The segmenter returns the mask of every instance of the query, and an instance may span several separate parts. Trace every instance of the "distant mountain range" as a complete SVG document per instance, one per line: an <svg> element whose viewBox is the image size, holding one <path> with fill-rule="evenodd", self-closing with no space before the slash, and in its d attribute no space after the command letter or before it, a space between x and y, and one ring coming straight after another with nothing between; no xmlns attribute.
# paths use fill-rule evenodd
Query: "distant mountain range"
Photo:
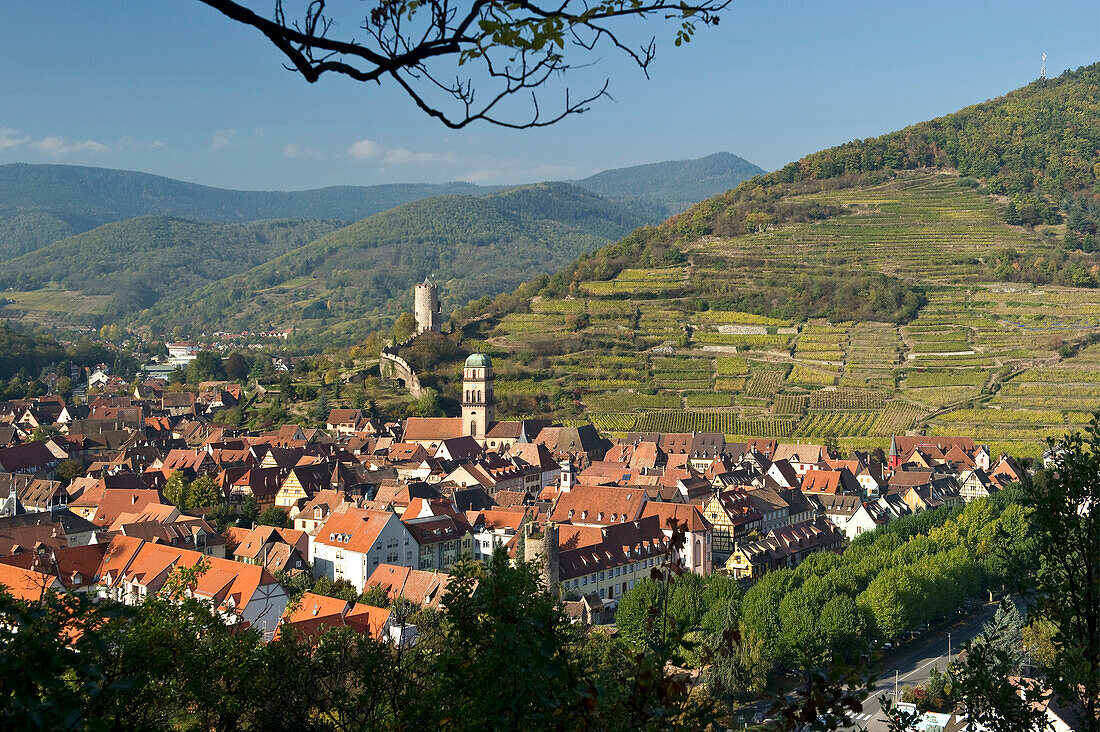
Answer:
<svg viewBox="0 0 1100 732"><path fill-rule="evenodd" d="M657 223L698 198L725 190L761 169L724 152L694 161L678 161L606 171L573 183L558 182L511 187L485 187L467 183L346 186L295 192L262 192L219 189L143 173L74 166L11 164L0 167L0 289L24 292L47 288L111 299L95 316L105 320L131 316L153 327L195 329L286 327L305 319L321 325L327 318L362 322L362 330L408 306L408 289L425 275L440 281L445 308L507 290L538 274L551 273L578 256L624 236L639 225ZM53 300L48 320L64 323L66 314ZM25 299L16 309L25 314Z"/></svg>
<svg viewBox="0 0 1100 732"><path fill-rule="evenodd" d="M272 219L318 219L356 221L408 202L441 195L484 195L501 190L506 186L480 186L466 182L329 187L302 191L245 191L217 188L145 173L92 167L14 163L0 166L0 260L23 254L53 241L109 223L141 216L170 216L202 222L233 223ZM763 170L727 152L700 159L659 163L606 171L573 183L642 212L655 223L705 197L724 190Z"/></svg>
<svg viewBox="0 0 1100 732"><path fill-rule="evenodd" d="M736 186L741 181L766 172L759 167L733 154L722 152L697 159L654 163L604 171L573 182L577 185L607 198L644 211L652 211L658 221L662 221L672 215L683 211L700 201Z"/></svg>

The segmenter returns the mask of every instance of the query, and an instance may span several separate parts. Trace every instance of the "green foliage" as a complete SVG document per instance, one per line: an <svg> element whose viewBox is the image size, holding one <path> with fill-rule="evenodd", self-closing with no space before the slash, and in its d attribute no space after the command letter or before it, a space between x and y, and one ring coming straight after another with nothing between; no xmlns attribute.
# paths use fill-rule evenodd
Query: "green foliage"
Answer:
<svg viewBox="0 0 1100 732"><path fill-rule="evenodd" d="M283 528L291 528L291 522L286 511L276 506L271 506L260 513L257 519L258 524Z"/></svg>
<svg viewBox="0 0 1100 732"><path fill-rule="evenodd" d="M68 458L60 463L57 468L57 478L64 483L70 483L75 479L83 476L85 472L83 462L75 458Z"/></svg>
<svg viewBox="0 0 1100 732"><path fill-rule="evenodd" d="M357 602L368 605L381 608L388 608L391 604L387 591L381 586L375 585L365 589L363 593L358 597Z"/></svg>
<svg viewBox="0 0 1100 732"><path fill-rule="evenodd" d="M337 222L283 220L245 224L206 224L159 216L148 216L113 223L48 245L20 258L6 262L0 277L0 286L20 290L34 290L57 282L67 290L79 290L88 295L111 295L112 303L107 315L121 316L149 307L163 297L173 298L192 291L205 284L258 265L335 230Z"/></svg>
<svg viewBox="0 0 1100 732"><path fill-rule="evenodd" d="M323 595L352 602L358 600L359 594L349 580L343 578L332 580L323 576L314 581L311 591L317 594Z"/></svg>
<svg viewBox="0 0 1100 732"><path fill-rule="evenodd" d="M254 496L248 495L241 504L239 521L241 526L250 527L254 523L258 523L260 514L258 504Z"/></svg>
<svg viewBox="0 0 1100 732"><path fill-rule="evenodd" d="M189 508L202 508L221 505L226 501L223 491L209 475L204 475L191 482L186 491L186 503Z"/></svg>
<svg viewBox="0 0 1100 732"><path fill-rule="evenodd" d="M765 177L765 184L834 177L852 173L952 165L963 175L981 179L990 190L1014 195L1037 190L1060 199L1065 192L1089 189L1096 183L1096 168L1100 147L1100 100L1095 91L1100 80L1100 65L1093 64L1051 79L1043 79L996 99L871 140L857 141L816 153Z"/></svg>
<svg viewBox="0 0 1100 732"><path fill-rule="evenodd" d="M741 592L737 581L723 575L715 575L705 578L692 573L684 573L667 582L646 578L638 582L620 598L615 621L621 637L635 647L655 650L660 646L664 638L677 631L697 636L701 630L703 639L725 628L727 613L733 612L736 620ZM703 666L702 648L693 640L672 650L687 664L693 666Z"/></svg>
<svg viewBox="0 0 1100 732"><path fill-rule="evenodd" d="M225 370L221 356L217 352L209 351L200 351L196 356L187 366L185 371L187 382L194 385L204 381L222 380L226 378Z"/></svg>
<svg viewBox="0 0 1100 732"><path fill-rule="evenodd" d="M165 499L170 503L180 508L186 508L186 494L188 486L186 479L181 471L177 470L171 473L167 480L162 493Z"/></svg>
<svg viewBox="0 0 1100 732"><path fill-rule="evenodd" d="M128 372L135 366L130 358L87 340L78 340L65 349L53 338L43 335L31 335L6 323L0 323L0 379L9 379L21 371L24 375L24 381L29 380L28 374L37 374L45 367L51 364L67 362L79 367L94 366L100 363L105 363L117 371ZM14 394L6 398L17 398ZM21 392L18 397L25 395Z"/></svg>
<svg viewBox="0 0 1100 732"><path fill-rule="evenodd" d="M1048 675L1047 681L1062 698L1076 703L1090 722L1089 730L1096 730L1100 695L1100 561L1100 448L1100 413L1095 413L1085 433L1073 433L1051 448L1055 453L1050 471L1041 471L1022 491L1022 502L1029 510L1027 554L1036 558L1033 574L1021 578L1021 588L1031 611L1054 626L1051 641L1054 651L1056 673ZM1003 658L1002 663L1011 663L1013 658Z"/></svg>
<svg viewBox="0 0 1100 732"><path fill-rule="evenodd" d="M445 312L479 296L511 291L528 279L559 268L577 256L621 236L645 220L635 212L571 185L554 183L520 187L484 196L440 196L408 203L370 217L262 262L254 262L252 269L227 271L223 280L209 286L178 290L181 297L159 303L136 321L162 330L179 323L194 331L243 328L261 330L293 323L313 329L324 328L331 319L357 322L326 336L329 341L362 337L409 308L411 288L429 274L448 284L440 294ZM311 302L325 305L303 313Z"/></svg>

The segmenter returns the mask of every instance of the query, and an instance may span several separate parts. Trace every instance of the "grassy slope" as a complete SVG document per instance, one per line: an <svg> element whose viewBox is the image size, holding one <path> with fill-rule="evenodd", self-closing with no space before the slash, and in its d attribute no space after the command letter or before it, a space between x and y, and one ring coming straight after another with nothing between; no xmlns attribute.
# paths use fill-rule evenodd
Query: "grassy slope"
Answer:
<svg viewBox="0 0 1100 732"><path fill-rule="evenodd" d="M1100 65L890 135L821 152L761 178L574 263L531 303L530 309L476 323L488 346L522 356L501 359L498 391L510 413L573 412L574 397L582 400L594 423L605 429L719 430L725 433L881 444L881 437L920 425L933 433L964 433L1025 454L1039 451L1035 438L1081 425L1100 392L1100 349L1093 347L1065 361L1059 347L1100 329L1100 291L1059 284L1100 269L1095 255L1061 251L1061 226L1013 227L1003 221L1004 200L984 193L1047 194L1047 201L1096 185ZM909 322L788 322L805 290L869 273L923 289L928 303ZM766 231L753 231L743 224L753 210L773 214ZM956 164L973 176L985 167L980 191L959 181ZM673 346L673 359L650 351L660 344ZM882 294L869 287L858 294L871 302ZM557 332L552 346L545 345L545 331ZM700 302L719 308L697 312ZM658 410L687 406L688 412Z"/></svg>

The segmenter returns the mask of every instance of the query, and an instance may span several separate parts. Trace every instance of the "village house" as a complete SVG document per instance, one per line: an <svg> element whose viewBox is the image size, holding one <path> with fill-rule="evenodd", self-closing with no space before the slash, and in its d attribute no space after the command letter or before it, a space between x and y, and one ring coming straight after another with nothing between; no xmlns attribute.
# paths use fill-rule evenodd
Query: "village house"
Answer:
<svg viewBox="0 0 1100 732"><path fill-rule="evenodd" d="M312 538L309 553L312 563L314 577L326 577L332 580L346 579L361 593L366 581L376 567L383 563L411 566L417 561L418 547L411 534L395 513L342 506L333 511Z"/></svg>
<svg viewBox="0 0 1100 732"><path fill-rule="evenodd" d="M280 571L291 573L309 570L309 536L304 532L291 529L262 525L258 525L251 529L237 528L228 530L227 535L235 545L232 551L232 558L236 561L264 567L273 574Z"/></svg>
<svg viewBox="0 0 1100 732"><path fill-rule="evenodd" d="M415 569L447 571L464 555L472 555L473 549L470 527L465 518L444 501L414 498L401 516L402 522L418 548Z"/></svg>
<svg viewBox="0 0 1100 732"><path fill-rule="evenodd" d="M674 525L685 529L685 539L683 547L678 551L678 559L685 570L704 576L711 574L712 570L713 538L713 528L698 505L682 504L649 501L644 505L642 518L657 517L662 531L667 538L671 538Z"/></svg>
<svg viewBox="0 0 1100 732"><path fill-rule="evenodd" d="M332 512L341 506L350 503L343 492L332 489L328 489L317 492L303 508L291 517L294 523L294 529L311 534L315 532L327 519Z"/></svg>
<svg viewBox="0 0 1100 732"><path fill-rule="evenodd" d="M62 482L42 479L31 474L13 473L0 473L0 500L9 496L15 496L18 507L15 513L46 511L67 506L70 496L70 491Z"/></svg>
<svg viewBox="0 0 1100 732"><path fill-rule="evenodd" d="M29 442L6 447L0 448L0 472L11 473L30 474L41 478L52 479L59 460L42 442Z"/></svg>
<svg viewBox="0 0 1100 732"><path fill-rule="evenodd" d="M372 574L367 582L367 587L380 587L386 591L390 600L395 601L399 598L404 598L420 608L440 609L448 586L454 579L451 575L439 572L419 570L397 565L381 564Z"/></svg>
<svg viewBox="0 0 1100 732"><path fill-rule="evenodd" d="M501 421L494 424L486 435L485 447L489 450L503 454L511 449L514 445L533 444L534 439L542 429L552 424L550 420L516 420L512 421Z"/></svg>
<svg viewBox="0 0 1100 732"><path fill-rule="evenodd" d="M713 562L718 563L725 563L737 546L753 532L757 532L761 529L763 518L746 491L741 489L728 489L711 498L703 507L703 515L712 527Z"/></svg>
<svg viewBox="0 0 1100 732"><path fill-rule="evenodd" d="M507 510L500 508L467 512L467 520L470 526L472 552L471 557L476 560L484 560L491 557L496 547L507 545L517 534L522 535L523 527L529 518L525 510Z"/></svg>
<svg viewBox="0 0 1100 732"><path fill-rule="evenodd" d="M933 449L941 455L955 447L959 448L964 454L971 455L975 454L975 446L972 438L964 437L922 436L892 436L887 465L891 469L895 469L905 462L916 449ZM984 452L988 460L988 450ZM983 469L989 468L987 463Z"/></svg>
<svg viewBox="0 0 1100 732"><path fill-rule="evenodd" d="M96 543L98 534L104 529L66 509L57 510L0 517L0 556L17 554L38 549L58 549L66 547L81 546Z"/></svg>
<svg viewBox="0 0 1100 732"><path fill-rule="evenodd" d="M786 460L799 476L803 476L809 471L816 468L831 457L824 446L807 444L780 443L771 457L773 462Z"/></svg>
<svg viewBox="0 0 1100 732"><path fill-rule="evenodd" d="M820 551L840 552L844 535L838 528L821 515L813 520L774 529L763 539L743 544L735 548L725 566L736 579L757 579L766 572L797 566L812 553Z"/></svg>
<svg viewBox="0 0 1100 732"><path fill-rule="evenodd" d="M616 600L650 573L663 559L662 555L668 548L668 538L660 526L660 516L652 515L635 521L600 527L561 525L548 522L543 530L557 535L558 557L558 581L568 597L579 597L591 592L597 593L601 599ZM538 551L528 546L524 553L532 555Z"/></svg>
<svg viewBox="0 0 1100 732"><path fill-rule="evenodd" d="M38 573L48 576L60 584L60 589L51 581L48 586L52 591L73 594L88 594L94 592L99 579L98 575L99 567L108 548L108 544L91 544L79 546L64 547L39 551L32 551L0 557L0 564L13 566L36 573L36 585L42 587L42 578ZM25 585L23 589L33 591L34 587ZM0 576L0 585L5 582Z"/></svg>
<svg viewBox="0 0 1100 732"><path fill-rule="evenodd" d="M304 592L295 605L285 611L278 625L277 637L292 631L299 637L312 638L327 630L343 627L351 628L357 633L379 640L388 638L392 625L392 614L390 610L308 592Z"/></svg>
<svg viewBox="0 0 1100 732"><path fill-rule="evenodd" d="M960 472L958 480L960 497L964 503L968 503L979 498L985 498L1000 490L1000 484L979 467Z"/></svg>
<svg viewBox="0 0 1100 732"><path fill-rule="evenodd" d="M637 487L577 485L559 495L550 517L551 521L581 526L606 526L612 524L634 521L640 518L648 499L646 492Z"/></svg>
<svg viewBox="0 0 1100 732"><path fill-rule="evenodd" d="M191 568L202 562L206 562L206 569L199 574L193 586L185 589L189 595L206 601L228 619L235 618L260 630L269 640L289 600L289 594L264 568L224 559L206 557L198 552L147 542L134 537L115 536L111 541L98 572L100 578L99 595L130 605L140 604L147 596L159 593L175 568Z"/></svg>

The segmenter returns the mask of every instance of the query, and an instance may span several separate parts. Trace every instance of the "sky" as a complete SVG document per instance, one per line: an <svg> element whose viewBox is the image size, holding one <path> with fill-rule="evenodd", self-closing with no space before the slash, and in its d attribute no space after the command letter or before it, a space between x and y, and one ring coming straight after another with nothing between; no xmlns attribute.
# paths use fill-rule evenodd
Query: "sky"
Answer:
<svg viewBox="0 0 1100 732"><path fill-rule="evenodd" d="M568 81L574 94L597 88L608 78L611 98L596 101L590 111L544 129L514 131L481 123L451 131L419 110L399 88L331 77L312 84L283 68L281 54L255 30L239 25L195 0L7 3L0 33L0 162L58 163L138 170L219 187L291 191L332 185L456 181L495 184L578 178L605 169L730 151L770 171L807 153L855 139L878 135L1000 95L1038 78L1043 52L1049 76L1100 60L1100 2L1085 0L872 2L868 1L731 3L719 26L700 29L692 43L674 47L675 24L659 21L628 24L622 30L637 42L655 34L658 50L648 78L621 53L605 47ZM328 4L346 22L333 33L352 28L365 3L335 0ZM561 86L548 89L545 106L560 98ZM274 0L254 0L257 11L269 12Z"/></svg>

